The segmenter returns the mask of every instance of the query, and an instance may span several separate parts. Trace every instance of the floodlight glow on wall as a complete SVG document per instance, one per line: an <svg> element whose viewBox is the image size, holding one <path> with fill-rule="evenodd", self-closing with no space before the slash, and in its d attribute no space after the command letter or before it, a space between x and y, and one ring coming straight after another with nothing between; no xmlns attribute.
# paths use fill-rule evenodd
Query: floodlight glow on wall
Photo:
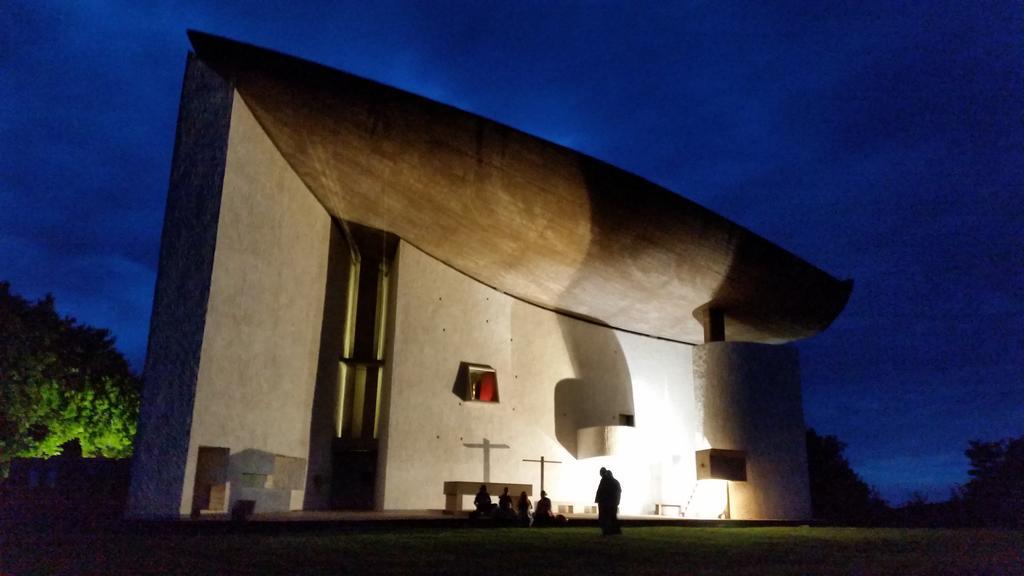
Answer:
<svg viewBox="0 0 1024 576"><path fill-rule="evenodd" d="M639 451L651 452L642 443L634 427L630 426L592 426L577 430L577 458L581 459L605 456L620 456L635 454Z"/></svg>
<svg viewBox="0 0 1024 576"><path fill-rule="evenodd" d="M746 452L738 450L707 449L696 452L697 482L694 497L701 495L702 499L694 503L699 503L700 513L702 518L731 518L729 487L729 481L739 481L743 482L747 481L746 460Z"/></svg>
<svg viewBox="0 0 1024 576"><path fill-rule="evenodd" d="M685 511L684 517L700 519L719 519L728 517L728 506L729 502L728 489L728 481L712 479L697 480L690 502Z"/></svg>

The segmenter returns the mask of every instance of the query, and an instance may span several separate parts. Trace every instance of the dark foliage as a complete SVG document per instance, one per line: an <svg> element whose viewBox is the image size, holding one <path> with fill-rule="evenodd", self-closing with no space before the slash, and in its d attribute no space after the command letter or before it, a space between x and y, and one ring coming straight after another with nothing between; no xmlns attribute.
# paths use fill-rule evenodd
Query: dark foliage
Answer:
<svg viewBox="0 0 1024 576"><path fill-rule="evenodd" d="M953 491L949 499L942 502L928 503L923 496L917 494L901 507L887 511L878 521L883 524L907 527L951 527L974 526L1024 528L1024 437L988 442L971 440L965 454L970 462L969 482Z"/></svg>
<svg viewBox="0 0 1024 576"><path fill-rule="evenodd" d="M1024 527L1024 435L1018 438L987 442L974 440L969 442L969 446L965 453L970 462L969 474L971 478L963 488L960 497L967 522L974 525L993 526Z"/></svg>
<svg viewBox="0 0 1024 576"><path fill-rule="evenodd" d="M0 282L0 477L4 474L12 457L45 457L61 454L62 445L77 438L84 456L126 457L130 455L138 415L139 383L124 357L116 349L108 331L80 324L74 319L57 315L52 295L33 303L11 292L9 283Z"/></svg>
<svg viewBox="0 0 1024 576"><path fill-rule="evenodd" d="M814 519L829 521L834 523L863 525L874 523L886 507L884 501L854 472L843 454L845 444L832 435L820 436L812 429L807 429L806 438L812 509Z"/></svg>
<svg viewBox="0 0 1024 576"><path fill-rule="evenodd" d="M916 492L912 495L911 499L899 507L887 511L882 517L878 523L892 526L905 527L923 527L934 528L963 526L962 504L956 491L954 491L949 500L941 502L928 502L924 496Z"/></svg>

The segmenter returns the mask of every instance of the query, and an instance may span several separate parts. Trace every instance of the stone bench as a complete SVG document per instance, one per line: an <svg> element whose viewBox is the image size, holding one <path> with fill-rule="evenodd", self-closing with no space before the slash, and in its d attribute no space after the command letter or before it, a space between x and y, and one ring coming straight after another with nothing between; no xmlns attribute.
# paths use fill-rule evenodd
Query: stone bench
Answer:
<svg viewBox="0 0 1024 576"><path fill-rule="evenodd" d="M552 503L553 513L560 514L574 514L576 506L574 502L559 502L557 501Z"/></svg>
<svg viewBox="0 0 1024 576"><path fill-rule="evenodd" d="M661 503L655 503L655 515L661 516L663 511L667 508L673 508L677 509L677 516L682 516L682 512L683 508L681 504Z"/></svg>
<svg viewBox="0 0 1024 576"><path fill-rule="evenodd" d="M553 512L557 514L569 515L578 514L598 514L597 504L580 504L579 502L559 501L555 501L553 504Z"/></svg>
<svg viewBox="0 0 1024 576"><path fill-rule="evenodd" d="M446 498L445 514L454 514L462 510L462 502L463 496L477 494L481 485L486 485L493 503L496 504L505 487L509 488L509 494L513 499L513 509L518 501L519 494L525 491L528 496L532 496L532 484L490 482L486 483L477 481L444 481L443 486L443 492Z"/></svg>

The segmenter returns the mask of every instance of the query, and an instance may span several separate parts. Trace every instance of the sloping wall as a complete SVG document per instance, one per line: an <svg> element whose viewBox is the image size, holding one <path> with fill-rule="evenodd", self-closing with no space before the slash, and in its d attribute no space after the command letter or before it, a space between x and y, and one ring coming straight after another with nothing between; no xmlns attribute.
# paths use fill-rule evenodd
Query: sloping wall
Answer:
<svg viewBox="0 0 1024 576"><path fill-rule="evenodd" d="M127 514L136 517L177 516L182 493L183 469L187 460L192 411L209 295L233 98L232 86L190 54L183 83L174 153L162 234L158 276L155 291L144 377L139 427L135 442Z"/></svg>
<svg viewBox="0 0 1024 576"><path fill-rule="evenodd" d="M443 508L443 481L483 481L484 450L464 445L490 443L490 481L533 484L535 496L540 490L540 465L521 461L543 457L563 462L546 467L546 488L555 502L592 503L602 465L612 469L623 485L623 513L653 512L655 502L674 502L686 497L694 481L694 407L690 346L622 332L559 315L507 296L460 273L402 241L398 251L392 333L388 357L389 406L381 440L380 467L386 471L377 507L387 509ZM618 424L620 414L634 414L631 449L617 454L576 460L576 433L582 427ZM460 362L487 364L497 369L500 403L465 402L453 390Z"/></svg>
<svg viewBox="0 0 1024 576"><path fill-rule="evenodd" d="M286 163L237 93L234 99L216 245L180 511L190 512L198 447L229 447L230 500L255 499L257 512L301 507L308 450L310 419L319 351L331 226L329 216ZM283 456L302 460L298 462L278 457Z"/></svg>

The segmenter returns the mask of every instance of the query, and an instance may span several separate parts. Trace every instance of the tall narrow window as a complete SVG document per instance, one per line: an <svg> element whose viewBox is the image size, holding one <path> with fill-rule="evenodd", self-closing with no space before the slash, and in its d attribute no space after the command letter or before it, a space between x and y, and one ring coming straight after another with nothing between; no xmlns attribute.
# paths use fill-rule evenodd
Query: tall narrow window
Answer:
<svg viewBox="0 0 1024 576"><path fill-rule="evenodd" d="M352 357L355 337L356 315L360 269L360 257L357 249L352 247L350 255L350 262L347 289L345 316L341 355L342 359L339 363L338 402L336 422L336 432L338 437L347 436L344 432L352 419L352 403L350 399L353 392L349 382L353 376L349 361L343 360Z"/></svg>
<svg viewBox="0 0 1024 576"><path fill-rule="evenodd" d="M390 268L386 238L378 231L361 230L349 239L353 248L349 278L344 335L339 368L337 430L339 438L366 443L378 438L386 344L386 332Z"/></svg>

